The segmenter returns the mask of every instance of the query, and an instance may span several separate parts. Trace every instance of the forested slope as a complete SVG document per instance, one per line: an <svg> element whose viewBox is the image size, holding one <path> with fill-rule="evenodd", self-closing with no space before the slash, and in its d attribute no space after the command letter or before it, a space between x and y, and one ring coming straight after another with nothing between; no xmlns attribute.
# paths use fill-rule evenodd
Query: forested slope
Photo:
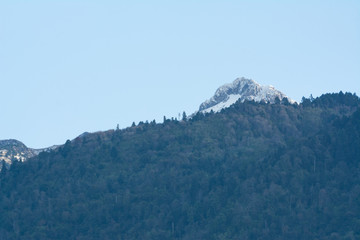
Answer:
<svg viewBox="0 0 360 240"><path fill-rule="evenodd" d="M217 114L198 114L185 121L166 120L163 124L141 123L128 129L90 134L68 142L56 151L44 153L24 163L16 163L1 173L0 192L0 239L272 239L360 239L360 101L356 95L339 93L340 94L326 94L314 100L306 99L299 105L291 105L286 100L276 104L239 102Z"/></svg>

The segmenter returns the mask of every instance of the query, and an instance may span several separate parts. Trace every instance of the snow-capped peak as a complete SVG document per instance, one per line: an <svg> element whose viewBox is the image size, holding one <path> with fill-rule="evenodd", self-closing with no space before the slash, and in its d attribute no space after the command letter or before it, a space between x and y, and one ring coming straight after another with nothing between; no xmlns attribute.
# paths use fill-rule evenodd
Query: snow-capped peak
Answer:
<svg viewBox="0 0 360 240"><path fill-rule="evenodd" d="M290 103L295 103L295 101L291 100L287 96L270 85L268 86L262 86L257 83L253 80L242 77L235 79L232 83L223 85L217 89L213 97L206 101L200 105L199 111L204 113L212 111L217 112L221 111L221 109L229 107L240 99L241 102L254 100L256 102L263 101L269 103L275 103L275 99L278 98L281 100L284 98L288 98Z"/></svg>

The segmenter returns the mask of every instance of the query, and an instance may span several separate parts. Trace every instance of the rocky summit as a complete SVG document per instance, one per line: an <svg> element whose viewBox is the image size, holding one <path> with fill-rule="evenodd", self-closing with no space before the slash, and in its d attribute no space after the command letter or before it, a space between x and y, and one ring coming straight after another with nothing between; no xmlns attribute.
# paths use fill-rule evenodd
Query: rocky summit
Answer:
<svg viewBox="0 0 360 240"><path fill-rule="evenodd" d="M275 103L277 97L280 100L287 98L290 103L295 103L295 101L290 99L283 93L277 90L272 86L262 86L253 80L242 77L235 79L232 83L223 85L217 89L213 97L206 101L201 104L198 110L203 113L212 111L217 112L221 111L222 109L230 106L239 100L242 102L246 101L252 101L259 102L263 101L267 103Z"/></svg>
<svg viewBox="0 0 360 240"><path fill-rule="evenodd" d="M26 145L19 141L14 139L10 139L8 140L1 140L0 143L0 161L4 161L7 163L5 164L10 164L15 160L20 161L24 161L27 159L36 155L33 150L27 147L26 146Z"/></svg>
<svg viewBox="0 0 360 240"><path fill-rule="evenodd" d="M6 166L10 166L14 161L18 161L23 162L30 158L35 156L39 154L41 152L48 152L53 149L54 149L59 146L55 145L47 148L39 149L28 148L25 144L20 141L13 139L9 139L5 140L0 140L0 163L4 161ZM0 164L0 168L2 167L2 164Z"/></svg>

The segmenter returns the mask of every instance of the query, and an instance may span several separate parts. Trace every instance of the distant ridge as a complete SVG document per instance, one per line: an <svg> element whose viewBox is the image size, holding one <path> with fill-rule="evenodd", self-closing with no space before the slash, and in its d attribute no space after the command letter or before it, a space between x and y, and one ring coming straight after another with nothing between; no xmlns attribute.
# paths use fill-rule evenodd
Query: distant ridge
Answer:
<svg viewBox="0 0 360 240"><path fill-rule="evenodd" d="M58 145L56 145L46 148L38 149L28 148L25 144L20 141L13 139L7 139L5 140L0 140L0 162L5 161L6 165L11 165L14 161L18 161L23 162L30 158L35 156L42 152L49 152L49 151L58 147ZM1 168L1 164L0 164L0 168Z"/></svg>

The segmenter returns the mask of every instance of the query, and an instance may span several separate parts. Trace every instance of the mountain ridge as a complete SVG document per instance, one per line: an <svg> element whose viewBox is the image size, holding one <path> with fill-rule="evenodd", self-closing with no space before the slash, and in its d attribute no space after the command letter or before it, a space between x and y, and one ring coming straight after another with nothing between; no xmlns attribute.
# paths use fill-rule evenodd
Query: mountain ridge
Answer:
<svg viewBox="0 0 360 240"><path fill-rule="evenodd" d="M0 235L1 239L110 239L208 239L212 240L229 239L262 239L266 240L309 239L329 240L334 239L351 240L360 238L360 204L360 178L359 171L360 151L360 100L355 94L325 94L315 99L306 99L300 104L267 103L250 101L238 102L218 113L198 113L193 118L184 120L167 120L162 123L145 122L125 129L93 133L68 141L56 150L36 156L32 161L18 162L0 176Z"/></svg>

